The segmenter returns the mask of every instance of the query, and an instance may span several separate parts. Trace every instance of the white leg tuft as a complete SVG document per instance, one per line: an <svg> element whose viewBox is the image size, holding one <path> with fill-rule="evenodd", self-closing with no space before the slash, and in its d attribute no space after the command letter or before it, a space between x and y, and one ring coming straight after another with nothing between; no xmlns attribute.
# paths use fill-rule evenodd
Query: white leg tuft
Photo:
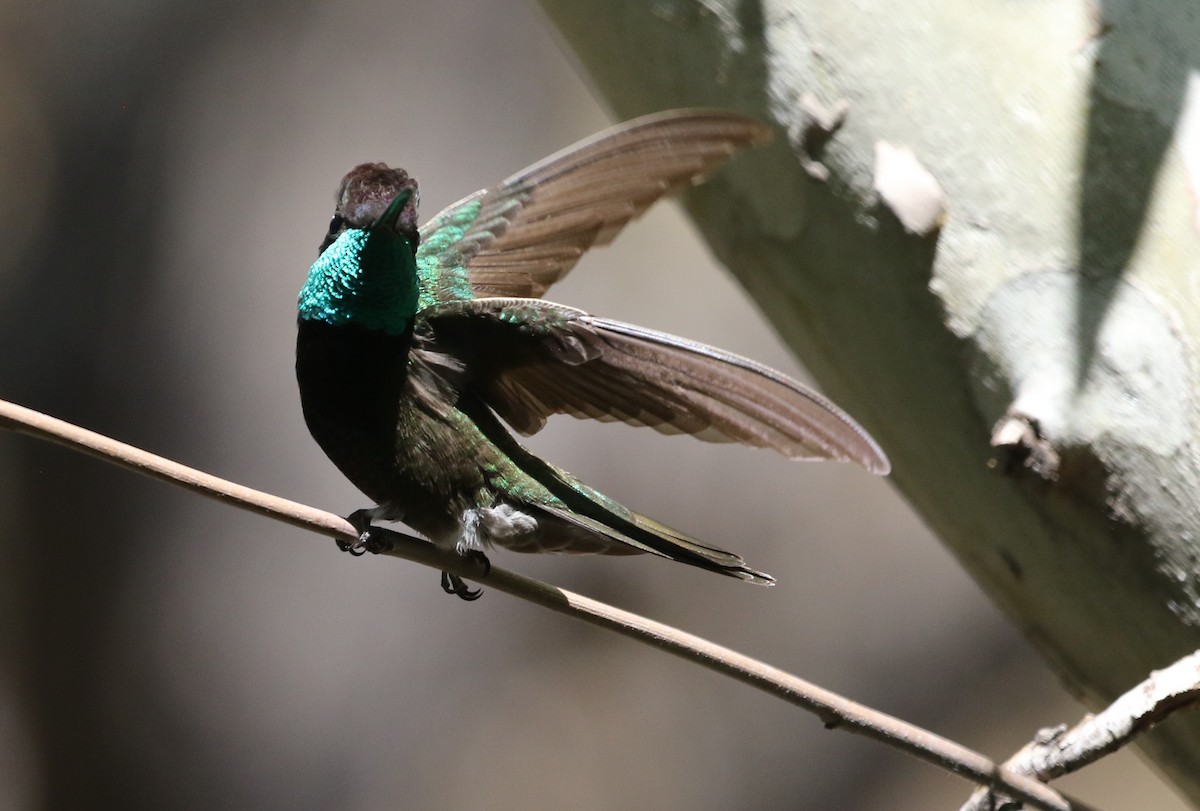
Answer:
<svg viewBox="0 0 1200 811"><path fill-rule="evenodd" d="M518 510L511 505L502 503L494 507L466 510L463 515L461 535L456 545L456 551L460 554L466 554L472 551L481 551L495 543L505 547L519 537L531 534L538 530L538 522L534 517Z"/></svg>

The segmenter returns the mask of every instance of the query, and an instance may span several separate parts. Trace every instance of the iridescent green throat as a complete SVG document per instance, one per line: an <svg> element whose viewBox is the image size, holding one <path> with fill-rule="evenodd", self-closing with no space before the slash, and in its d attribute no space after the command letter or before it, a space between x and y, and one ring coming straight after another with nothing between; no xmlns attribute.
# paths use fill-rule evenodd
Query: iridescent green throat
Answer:
<svg viewBox="0 0 1200 811"><path fill-rule="evenodd" d="M379 228L371 230L347 229L318 258L311 268L297 301L301 319L320 321L333 325L350 325L397 335L405 331L416 312L419 292L414 253L408 240L390 229Z"/></svg>

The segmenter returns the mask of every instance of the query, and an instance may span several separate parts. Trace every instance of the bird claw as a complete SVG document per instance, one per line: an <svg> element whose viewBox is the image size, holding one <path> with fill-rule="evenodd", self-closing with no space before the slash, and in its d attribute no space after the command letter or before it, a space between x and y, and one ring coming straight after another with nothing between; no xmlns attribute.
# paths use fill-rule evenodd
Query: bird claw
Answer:
<svg viewBox="0 0 1200 811"><path fill-rule="evenodd" d="M466 601L473 601L482 596L483 589L471 589L459 575L444 571L441 574L441 587L448 594L454 594Z"/></svg>
<svg viewBox="0 0 1200 811"><path fill-rule="evenodd" d="M471 589L459 575L444 571L441 574L441 586L446 593L456 595L466 601L473 601L479 598L483 593L483 589ZM491 570L490 561L482 551L476 550L467 551L464 556L472 559L483 568L483 575L487 576Z"/></svg>
<svg viewBox="0 0 1200 811"><path fill-rule="evenodd" d="M378 553L388 548L388 542L373 537L373 528L372 521L375 511L371 509L359 509L346 518L359 533L358 539L353 542L336 539L336 544L341 551L349 553L353 556L361 556L367 552Z"/></svg>
<svg viewBox="0 0 1200 811"><path fill-rule="evenodd" d="M369 532L363 532L355 542L349 542L339 539L335 540L340 551L347 552L354 556L360 556L366 553L369 539Z"/></svg>
<svg viewBox="0 0 1200 811"><path fill-rule="evenodd" d="M375 537L372 523L375 513L375 509L359 509L346 518L359 533L358 539L352 542L339 539L334 540L339 549L357 557L369 552L376 553L386 550L391 545L388 541ZM443 570L441 574L441 586L446 593L455 595L466 601L474 601L482 595L483 589L471 589L460 576ZM463 554L481 567L483 576L487 576L491 570L490 561L481 550L469 550Z"/></svg>

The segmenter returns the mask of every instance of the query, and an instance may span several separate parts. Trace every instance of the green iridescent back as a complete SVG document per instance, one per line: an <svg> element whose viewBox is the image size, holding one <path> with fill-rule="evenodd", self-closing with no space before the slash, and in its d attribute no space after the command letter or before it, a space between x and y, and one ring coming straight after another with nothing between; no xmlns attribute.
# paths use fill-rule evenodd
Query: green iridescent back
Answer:
<svg viewBox="0 0 1200 811"><path fill-rule="evenodd" d="M474 297L461 247L468 232L477 219L480 209L480 200L474 199L442 212L422 229L421 240L415 257L420 290L418 309L424 309L436 303Z"/></svg>
<svg viewBox="0 0 1200 811"><path fill-rule="evenodd" d="M505 195L499 199L494 192L481 191L442 211L421 229L421 238L416 258L420 289L419 310L438 303L475 298L476 292L470 269L471 261L509 227L512 216L519 211L527 196L520 188L505 189Z"/></svg>

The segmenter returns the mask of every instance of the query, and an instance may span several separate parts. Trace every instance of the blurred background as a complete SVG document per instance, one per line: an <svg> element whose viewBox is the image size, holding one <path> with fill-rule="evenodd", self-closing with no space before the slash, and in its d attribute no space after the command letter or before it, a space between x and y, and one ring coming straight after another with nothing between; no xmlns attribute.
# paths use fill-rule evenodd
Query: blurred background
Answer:
<svg viewBox="0 0 1200 811"><path fill-rule="evenodd" d="M685 808L956 809L969 785L875 744L823 729L817 719L676 659L492 593L470 605L442 594L435 572L395 560L338 555L332 543L25 438L0 434L0 807L63 809ZM246 484L344 514L367 505L310 441L301 417L292 368L296 294L324 234L341 174L364 159L406 165L421 181L424 216L610 123L532 4L490 0L168 4L55 0L0 8L0 395ZM660 560L494 556L496 563L696 632L1003 759L1041 728L1083 713L884 481L844 465L794 465L770 454L559 418L531 446L629 506L742 555L780 580L765 590ZM550 297L587 310L706 341L803 375L676 207L666 203L629 229L614 246L587 258ZM1182 805L1133 754L1124 753L1061 785L1103 808L1181 809Z"/></svg>

